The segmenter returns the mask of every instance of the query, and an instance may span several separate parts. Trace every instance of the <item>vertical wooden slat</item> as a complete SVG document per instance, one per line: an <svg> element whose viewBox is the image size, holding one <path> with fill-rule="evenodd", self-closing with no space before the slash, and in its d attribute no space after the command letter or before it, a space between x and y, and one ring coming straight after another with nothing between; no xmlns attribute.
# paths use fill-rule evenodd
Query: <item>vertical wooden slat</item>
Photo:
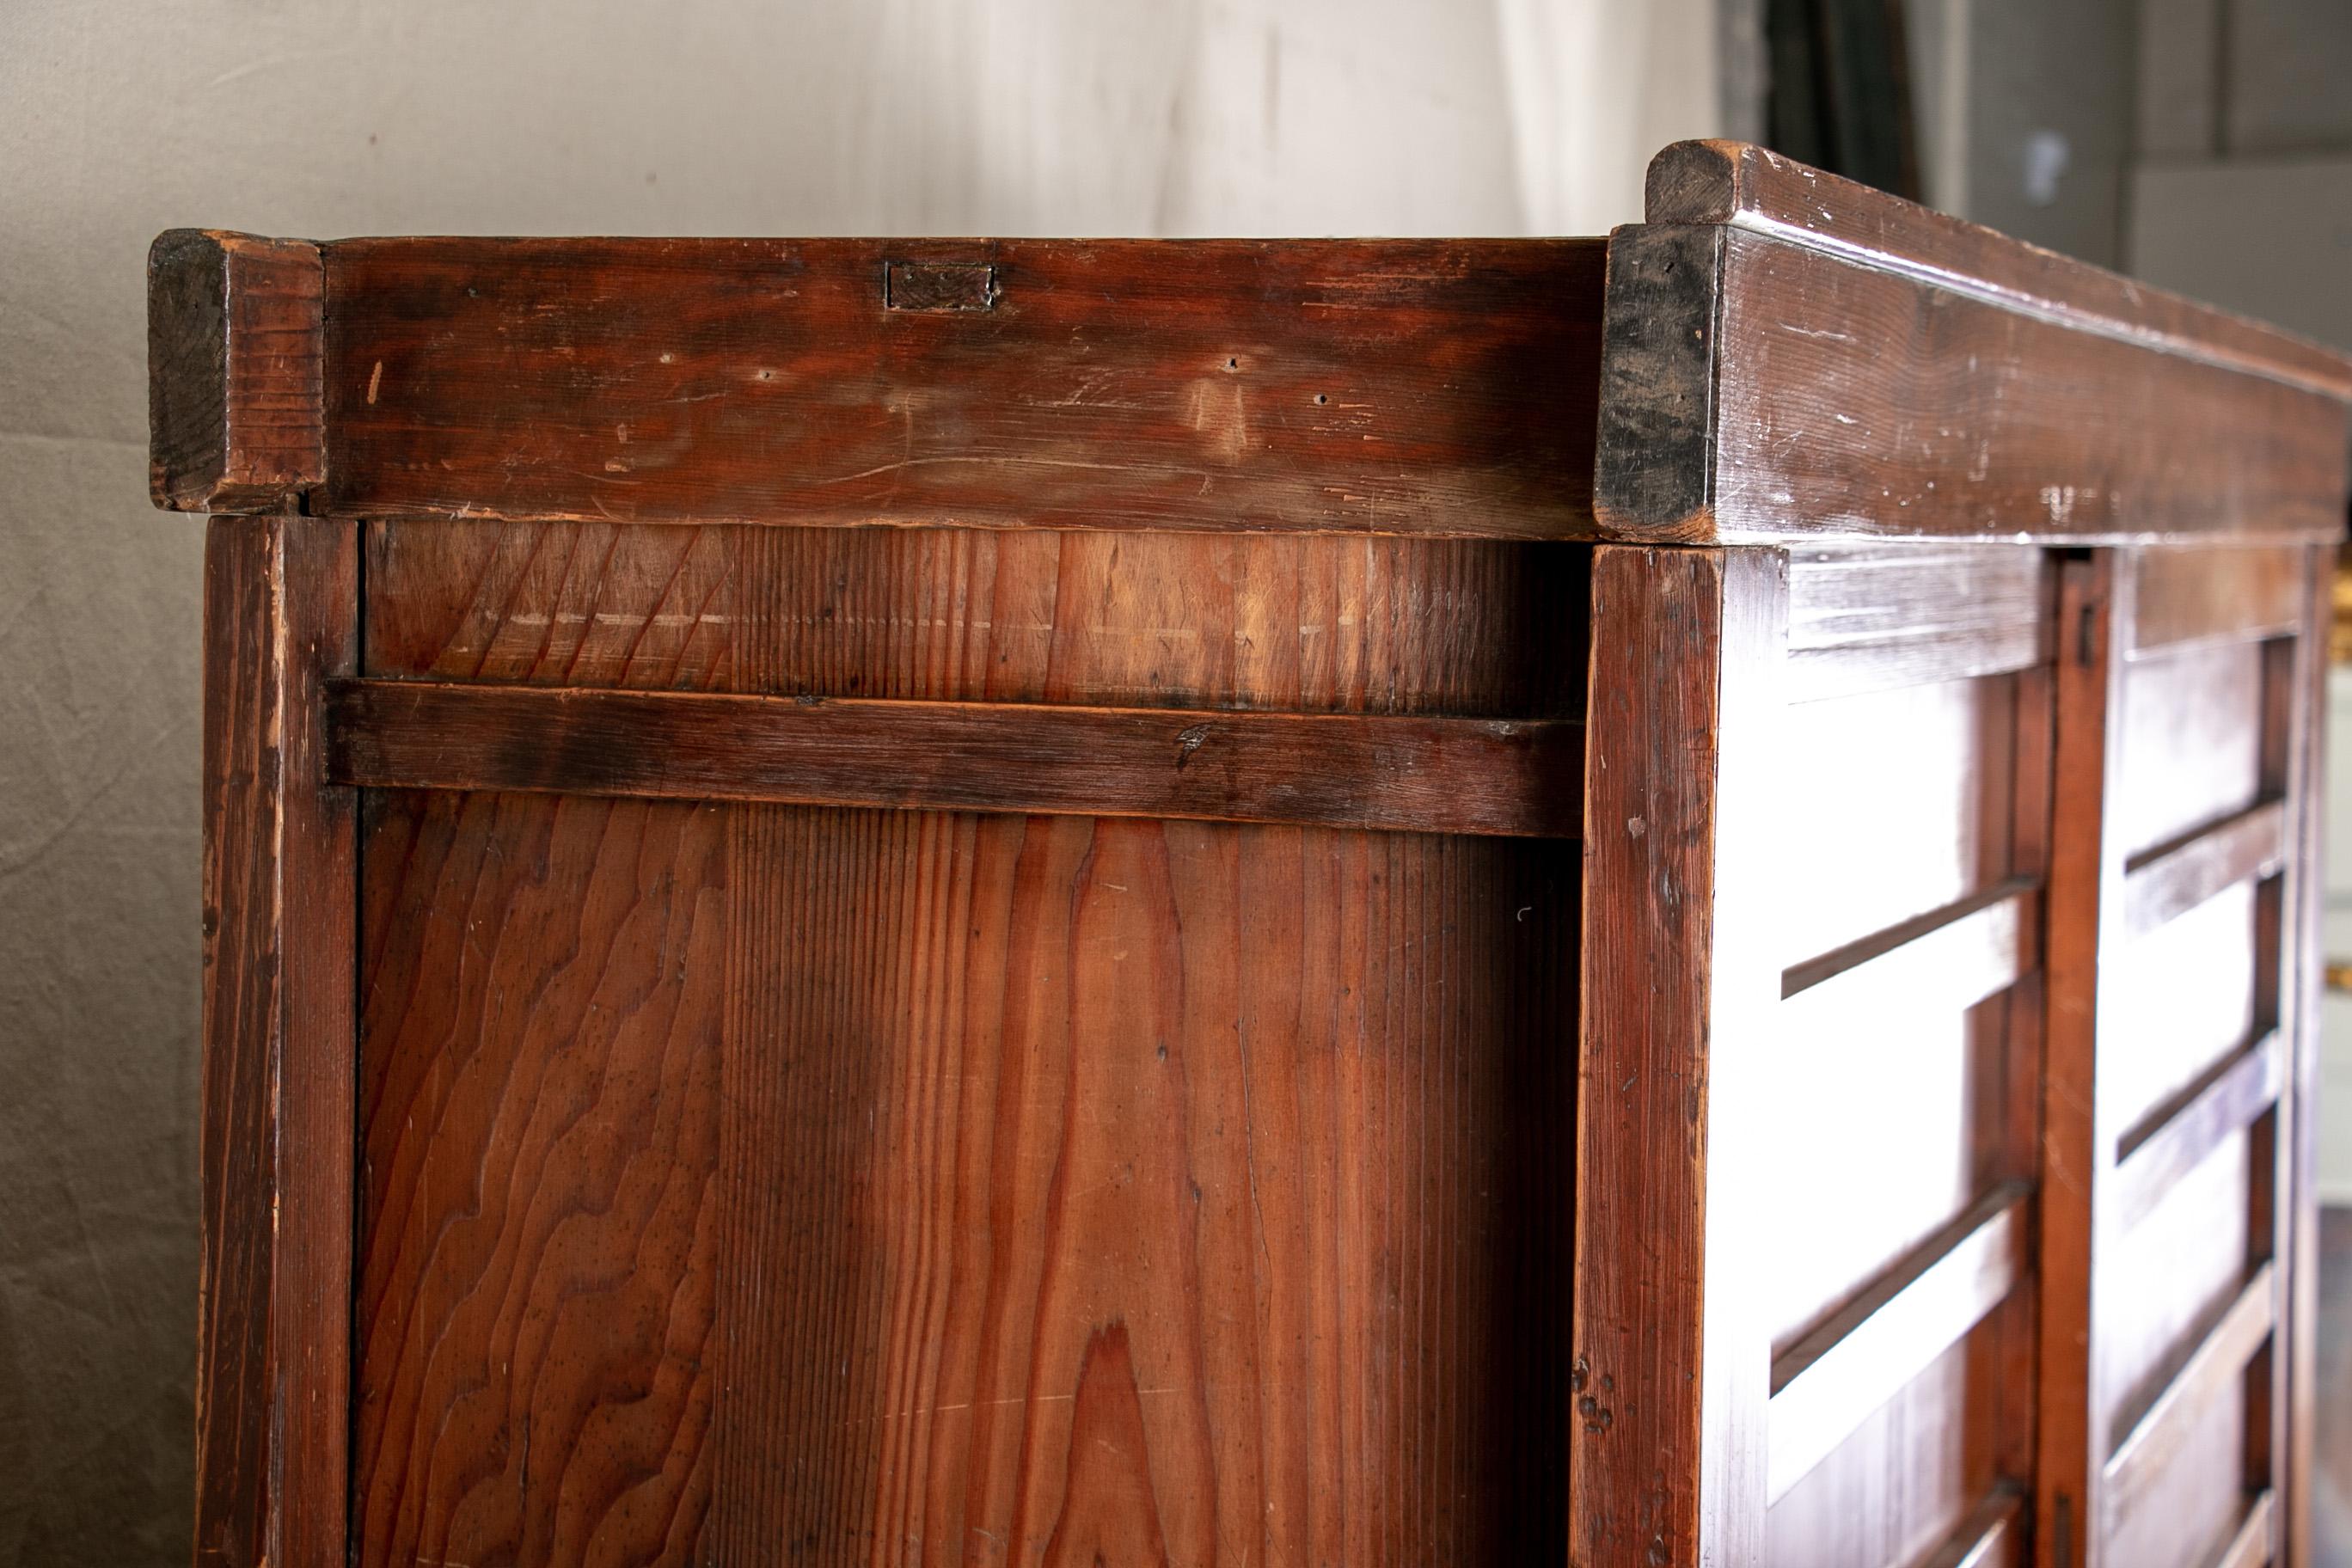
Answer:
<svg viewBox="0 0 2352 1568"><path fill-rule="evenodd" d="M353 670L357 606L356 529L290 516L215 517L209 525L206 559L205 786L205 988L202 1188L205 1221L197 1380L197 1561L235 1564L339 1564L345 1555L354 1077L354 791L323 786L319 713L321 681Z"/></svg>
<svg viewBox="0 0 2352 1568"><path fill-rule="evenodd" d="M1571 1563L1755 1564L1762 1556L1769 1348L1748 1254L1762 1231L1746 1200L1756 1191L1753 1128L1779 997L1779 958L1771 932L1779 690L1787 626L1787 560L1780 552L1599 548L1594 563L1576 1236L1575 1415L1570 1442Z"/></svg>
<svg viewBox="0 0 2352 1568"><path fill-rule="evenodd" d="M2326 800L2323 775L2328 636L2332 615L2335 549L2315 546L2306 551L2305 609L2297 638L2292 695L2294 731L2285 758L2295 795L2281 997L2281 1037L2289 1047L2277 1169L2285 1185L2275 1213L2281 1255L2289 1265L2284 1303L2287 1322L2273 1342L2273 1358L2283 1361L2278 1432L2286 1447L2283 1464L2273 1458L2272 1492L2285 1516L2271 1535L2284 1542L2284 1561L2296 1568L2312 1563L2315 1547L2312 1505L2318 1278L2315 1120L2321 1009L2324 877L2311 873L2323 865Z"/></svg>
<svg viewBox="0 0 2352 1568"><path fill-rule="evenodd" d="M2109 551L2063 563L2060 588L2046 949L2040 1290L2041 1337L2036 1512L2040 1558L2055 1568L2098 1568L2099 1478L2109 1446L2104 1398L2096 1385L2095 1279L2117 1130L2104 1124L2096 1088L2100 956L2121 917L2122 858L2110 850L2104 821L2121 745L2123 658L2132 622L2133 551Z"/></svg>

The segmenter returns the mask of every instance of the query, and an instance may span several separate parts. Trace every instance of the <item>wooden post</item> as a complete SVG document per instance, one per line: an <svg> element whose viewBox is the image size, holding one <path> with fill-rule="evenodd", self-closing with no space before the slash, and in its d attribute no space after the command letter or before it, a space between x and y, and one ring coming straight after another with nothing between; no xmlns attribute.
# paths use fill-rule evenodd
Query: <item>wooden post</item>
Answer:
<svg viewBox="0 0 2352 1568"><path fill-rule="evenodd" d="M197 1562L325 1568L346 1561L354 1067L354 790L323 784L322 682L356 670L357 526L307 519L294 510L324 470L318 415L320 271L315 247L181 232L163 236L152 254L153 480L160 505L218 512L208 524L205 617L205 1000L201 1152L205 1226L197 1378Z"/></svg>
<svg viewBox="0 0 2352 1568"><path fill-rule="evenodd" d="M1779 551L1600 548L1593 574L1577 1197L1570 1562L1582 1566L1648 1562L1741 1568L1762 1562L1770 1350L1746 1253L1763 1232L1739 1206L1753 1190L1757 1076L1769 1072L1780 976L1769 930L1776 759L1773 731L1787 617L1787 560Z"/></svg>

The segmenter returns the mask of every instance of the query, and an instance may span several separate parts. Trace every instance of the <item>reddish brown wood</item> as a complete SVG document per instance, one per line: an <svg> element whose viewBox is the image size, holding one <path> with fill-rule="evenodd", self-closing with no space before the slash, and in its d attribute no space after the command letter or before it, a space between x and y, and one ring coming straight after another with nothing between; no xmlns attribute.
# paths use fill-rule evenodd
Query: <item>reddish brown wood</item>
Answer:
<svg viewBox="0 0 2352 1568"><path fill-rule="evenodd" d="M1768 1498L1774 1502L1844 1443L1872 1413L1887 1404L2008 1300L2023 1276L2026 1233L2024 1183L2001 1185L1799 1342L1773 1357Z"/></svg>
<svg viewBox="0 0 2352 1568"><path fill-rule="evenodd" d="M1776 553L1603 549L1595 552L1590 743L1585 837L1586 941L1581 991L1575 1344L1577 1413L1570 1479L1574 1563L1751 1561L1759 1546L1766 1477L1762 1431L1769 1347L1754 1302L1725 1282L1753 1278L1741 1253L1753 1235L1739 1183L1709 1176L1753 1170L1745 1098L1769 1070L1762 1021L1776 999L1775 949L1765 917L1769 873L1758 862L1769 831L1770 730L1787 617L1786 564Z"/></svg>
<svg viewBox="0 0 2352 1568"><path fill-rule="evenodd" d="M216 525L210 647L204 1541L233 1561L283 1563L1526 1563L1752 1568L2205 1568L2296 1552L2308 1482L2308 1230L2318 539L2341 526L2352 368L2334 355L1735 147L1664 155L1648 225L1595 242L268 241L167 236L154 270L158 499L278 514ZM339 677L340 761L321 755L320 689Z"/></svg>
<svg viewBox="0 0 2352 1568"><path fill-rule="evenodd" d="M2121 338L2301 384L2352 403L2352 362L2316 344L1811 168L1758 146L1720 141L1675 142L1654 158L1646 177L1646 216L1651 223L1731 225L1789 238L1954 290L1979 295L2024 312L2051 316L2078 331Z"/></svg>
<svg viewBox="0 0 2352 1568"><path fill-rule="evenodd" d="M2294 773L2301 804L2295 818L2294 898L2289 905L2283 998L2294 1020L2286 1068L2295 1106L2282 1142L2285 1178L2280 1211L2289 1276L2284 1291L2289 1329L2272 1353L2284 1350L2282 1426L2286 1451L2274 1477L2265 1537L2284 1550L2289 1564L2301 1568L2316 1562L2315 1506L2320 1487L2318 1423L2322 1332L2318 1284L2323 1266L2315 1178L2322 984L2326 963L2323 947L2325 885L2325 831L2328 796L2324 776L2329 639L2336 565L2335 549L2316 546L2306 552L2305 612L2297 642L2294 701L2299 718L2295 749L2284 760Z"/></svg>
<svg viewBox="0 0 2352 1568"><path fill-rule="evenodd" d="M196 1378L197 1558L233 1564L340 1562L345 1539L354 1019L353 790L323 786L319 710L322 680L352 668L357 621L355 530L283 517L221 518L210 524L206 554L205 784L205 1058L201 1134L205 1246Z"/></svg>
<svg viewBox="0 0 2352 1568"><path fill-rule="evenodd" d="M373 1560L564 1562L607 1550L667 1561L870 1563L897 1542L917 1560L959 1562L999 1541L1054 1561L1555 1562L1562 1554L1569 1175L1567 1077L1577 848L1318 828L391 793L368 849L370 1261L360 1305L366 1382L356 1475ZM545 686L884 693L887 700L1133 701L1386 714L1550 705L1572 689L1581 649L1536 633L1553 588L1581 586L1576 560L1510 544L945 532L394 522L372 531L370 672ZM532 981L532 953L574 952L561 979ZM1458 623L1408 613L1442 594Z"/></svg>
<svg viewBox="0 0 2352 1568"><path fill-rule="evenodd" d="M340 242L326 248L336 317L325 377L331 460L319 506L341 514L431 513L650 521L693 520L1588 537L1601 250L1597 241L809 241L395 239ZM950 278L949 268L989 270L988 304L968 282L962 309L888 309L884 278Z"/></svg>
<svg viewBox="0 0 2352 1568"><path fill-rule="evenodd" d="M2329 538L2341 529L2347 431L2345 405L2329 394L2068 324L1866 264L1872 258L1737 228L1657 225L1622 229L1612 238L1595 509L1603 534L1622 540L1733 544L1824 537L2113 542L2146 538Z"/></svg>
<svg viewBox="0 0 2352 1568"><path fill-rule="evenodd" d="M2133 581L2128 552L2117 552L2064 564L2058 614L2061 649L2054 677L2056 716L2045 958L2047 1017L2042 1070L2037 1390L2036 1535L2039 1554L2053 1568L2096 1568L2103 1549L2102 1473L2109 1446L2093 1340L2102 1205L2115 1150L2113 1112L2102 1118L2097 1055L2101 951L2119 918L2121 863L2107 847L2106 827L2119 743L2123 647L2130 641Z"/></svg>
<svg viewBox="0 0 2352 1568"><path fill-rule="evenodd" d="M319 247L307 242L184 229L159 235L149 256L151 487L156 505L180 510L279 511L321 481L324 461L321 386L323 272Z"/></svg>
<svg viewBox="0 0 2352 1568"><path fill-rule="evenodd" d="M504 689L457 683L340 682L330 698L329 777L374 788L474 790L1243 821L1525 837L1574 837L1579 826L1583 731L1577 723L1423 718L604 691L585 689Z"/></svg>

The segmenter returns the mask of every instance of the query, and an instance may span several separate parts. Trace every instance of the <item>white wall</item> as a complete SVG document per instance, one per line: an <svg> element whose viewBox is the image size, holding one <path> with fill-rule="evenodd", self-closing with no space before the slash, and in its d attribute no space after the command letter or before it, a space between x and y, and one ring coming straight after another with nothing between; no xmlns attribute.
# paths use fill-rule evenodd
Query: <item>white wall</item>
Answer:
<svg viewBox="0 0 2352 1568"><path fill-rule="evenodd" d="M196 1227L194 1115L197 1078L197 521L152 512L144 497L143 252L157 229L185 224L319 237L373 232L1293 234L1594 232L1637 216L1643 161L1660 142L1715 130L1712 0L8 0L0 8L0 1562L112 1567L186 1561Z"/></svg>

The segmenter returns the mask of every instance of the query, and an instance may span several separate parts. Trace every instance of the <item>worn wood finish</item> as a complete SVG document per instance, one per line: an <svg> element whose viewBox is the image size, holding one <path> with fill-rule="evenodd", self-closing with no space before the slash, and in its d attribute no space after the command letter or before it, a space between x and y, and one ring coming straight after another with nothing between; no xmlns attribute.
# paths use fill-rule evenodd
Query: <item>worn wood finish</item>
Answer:
<svg viewBox="0 0 2352 1568"><path fill-rule="evenodd" d="M2347 427L2344 404L2321 392L2062 324L1816 248L1736 228L1653 226L1622 231L1612 243L1611 310L1682 323L1654 355L1612 329L1606 339L1597 513L1604 534L1628 540L1748 544L1810 536L2064 541L2253 536L2317 540L2341 529ZM1663 274L1671 267L1671 285L1634 289L1619 273Z"/></svg>
<svg viewBox="0 0 2352 1568"><path fill-rule="evenodd" d="M319 247L307 242L184 229L159 235L149 256L151 489L156 505L175 510L218 512L281 510L320 482L325 466L322 396L323 272Z"/></svg>
<svg viewBox="0 0 2352 1568"><path fill-rule="evenodd" d="M1601 249L1597 241L807 241L386 239L340 242L325 249L335 312L325 370L331 460L319 507L341 514L430 513L649 521L701 520L1588 538ZM904 266L988 268L989 290L949 310L886 302L885 272Z"/></svg>
<svg viewBox="0 0 2352 1568"><path fill-rule="evenodd" d="M1583 732L1577 723L1314 714L603 691L578 688L504 690L458 683L341 682L330 696L330 777L371 787L500 791L1286 823L1462 834L1573 837L1578 830Z"/></svg>
<svg viewBox="0 0 2352 1568"><path fill-rule="evenodd" d="M1765 1327L1735 1281L1755 1278L1743 1254L1756 1234L1740 1177L1756 1168L1747 1103L1769 1071L1777 952L1770 928L1771 735L1787 616L1786 563L1775 552L1595 551L1590 749L1609 764L1588 772L1574 1336L1577 1414L1569 1484L1576 1563L1753 1561L1760 1548L1767 1462L1760 1436L1768 1368Z"/></svg>
<svg viewBox="0 0 2352 1568"><path fill-rule="evenodd" d="M962 1561L992 1542L1051 1561L1528 1561L1561 1555L1567 1359L1567 1209L1576 847L1285 826L391 792L371 839L366 1127L372 1244L359 1306L366 1384L356 1473L370 1560L564 1562L609 1551L665 1562L870 1561ZM1581 584L1580 563L1515 544L880 531L677 530L467 521L383 524L370 532L370 674L462 679L456 699L782 691L846 702L1010 701L1016 722L1066 701L1157 700L1163 721L1305 722L1267 705L1361 717L1555 705L1582 669L1578 643L1535 634L1550 587ZM533 952L576 952L561 979L528 980ZM1401 614L1442 592L1466 626ZM517 932L469 961L470 931Z"/></svg>
<svg viewBox="0 0 2352 1568"><path fill-rule="evenodd" d="M2310 805L2307 746L2316 708L2306 673L2323 624L2315 613L2282 617L2286 598L2311 605L2308 551L2130 552L2069 568L2077 589L2061 617L2081 616L2074 658L2062 665L2060 843L2073 845L2052 883L2052 1054L2043 1218L2045 1243L2042 1472L2046 1510L2064 1506L2062 1563L2203 1565L2244 1552L2245 1499L2292 1494L2291 1279L2294 1131L2305 1104L2285 1061L2297 1031L2298 843Z"/></svg>
<svg viewBox="0 0 2352 1568"><path fill-rule="evenodd" d="M222 517L210 523L206 546L204 903L205 963L201 1192L205 1219L196 1378L196 1545L199 1561L234 1563L340 1562L346 1525L349 1311L351 1297L354 915L353 790L321 786L320 683L352 668L357 626L355 530L287 517Z"/></svg>
<svg viewBox="0 0 2352 1568"><path fill-rule="evenodd" d="M1768 1497L1773 1503L1852 1436L1869 1414L1886 1404L2007 1300L2024 1274L2024 1184L2003 1184L1801 1341L1773 1358Z"/></svg>
<svg viewBox="0 0 2352 1568"><path fill-rule="evenodd" d="M1645 184L1645 215L1651 223L1731 225L1824 249L1868 266L1905 273L1944 289L1978 295L2026 313L2049 316L2080 331L2114 336L2184 356L2208 359L2352 402L2352 366L2343 355L2289 334L1840 178L1752 145L1725 142L1687 142L1672 144L1652 160Z"/></svg>
<svg viewBox="0 0 2352 1568"><path fill-rule="evenodd" d="M273 514L215 524L208 731L206 1248L200 1525L206 1551L246 1563L1328 1563L1772 1568L2295 1568L2308 1540L2310 1195L2320 559L2344 514L2352 362L1739 147L1673 148L1653 167L1649 224L1599 242L369 240L321 245L167 235L152 271L158 501Z"/></svg>
<svg viewBox="0 0 2352 1568"><path fill-rule="evenodd" d="M1906 544L1887 546L1809 545L1790 550L1790 700L1802 701L2007 673L2048 662L2051 619L2045 561L2037 551Z"/></svg>

